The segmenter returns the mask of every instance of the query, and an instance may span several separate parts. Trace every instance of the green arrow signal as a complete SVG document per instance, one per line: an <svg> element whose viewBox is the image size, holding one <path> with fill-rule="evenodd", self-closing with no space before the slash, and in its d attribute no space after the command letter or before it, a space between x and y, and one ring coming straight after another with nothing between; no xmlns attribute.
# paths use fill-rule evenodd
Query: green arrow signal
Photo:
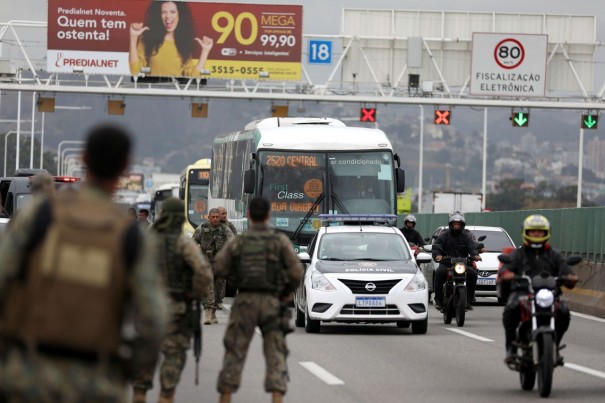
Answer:
<svg viewBox="0 0 605 403"><path fill-rule="evenodd" d="M589 129L593 127L597 122L598 121L594 120L592 115L588 115L588 119L584 119L584 123L587 128Z"/></svg>
<svg viewBox="0 0 605 403"><path fill-rule="evenodd" d="M521 127L522 126L526 123L528 119L525 117L524 113L521 112L516 115L518 116L514 118L514 120L517 124L517 125Z"/></svg>

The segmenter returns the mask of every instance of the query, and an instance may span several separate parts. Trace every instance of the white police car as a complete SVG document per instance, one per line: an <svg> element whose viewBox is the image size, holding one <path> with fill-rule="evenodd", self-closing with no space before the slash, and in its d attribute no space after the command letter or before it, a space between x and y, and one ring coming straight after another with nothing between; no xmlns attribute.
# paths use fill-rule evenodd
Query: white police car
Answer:
<svg viewBox="0 0 605 403"><path fill-rule="evenodd" d="M295 294L296 326L305 328L308 333L319 333L322 322L365 323L395 323L402 328L412 327L412 333L423 334L427 331L428 288L426 281L415 260L408 244L398 228L385 225L376 225L377 221L383 222L396 219L394 215L319 215L324 223L310 243L307 252L297 255L305 264L305 274ZM418 254L417 262L430 262L430 254Z"/></svg>

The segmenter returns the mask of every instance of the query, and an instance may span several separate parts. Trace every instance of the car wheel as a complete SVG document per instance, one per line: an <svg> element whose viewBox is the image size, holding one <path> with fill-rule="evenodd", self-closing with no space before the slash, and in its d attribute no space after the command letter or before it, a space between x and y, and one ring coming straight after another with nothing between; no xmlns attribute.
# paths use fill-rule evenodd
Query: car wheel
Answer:
<svg viewBox="0 0 605 403"><path fill-rule="evenodd" d="M428 329L428 315L424 320L412 322L412 333L415 334L426 334Z"/></svg>
<svg viewBox="0 0 605 403"><path fill-rule="evenodd" d="M302 312L296 303L295 304L295 314L296 312L295 321L295 326L300 328L305 326L305 315L303 311Z"/></svg>
<svg viewBox="0 0 605 403"><path fill-rule="evenodd" d="M315 320L310 318L308 312L308 307L305 313L305 331L308 333L319 333L320 331L320 322L319 320Z"/></svg>
<svg viewBox="0 0 605 403"><path fill-rule="evenodd" d="M396 324L398 328L409 328L411 324L411 322L407 321L397 321Z"/></svg>

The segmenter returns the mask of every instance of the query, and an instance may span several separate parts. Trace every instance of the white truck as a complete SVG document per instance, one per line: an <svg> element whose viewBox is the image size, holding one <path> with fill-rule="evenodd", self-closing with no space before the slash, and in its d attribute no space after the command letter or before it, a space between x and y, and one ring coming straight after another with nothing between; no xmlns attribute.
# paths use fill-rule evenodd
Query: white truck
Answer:
<svg viewBox="0 0 605 403"><path fill-rule="evenodd" d="M464 213L473 212L482 212L482 194L447 192L433 192L432 205L432 213L448 213L454 210L458 210Z"/></svg>

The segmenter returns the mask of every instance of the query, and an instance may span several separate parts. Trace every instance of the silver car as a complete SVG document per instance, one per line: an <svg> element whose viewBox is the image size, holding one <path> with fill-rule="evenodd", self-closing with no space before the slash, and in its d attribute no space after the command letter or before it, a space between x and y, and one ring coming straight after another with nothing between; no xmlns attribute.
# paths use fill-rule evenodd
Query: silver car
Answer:
<svg viewBox="0 0 605 403"><path fill-rule="evenodd" d="M499 262L497 257L506 248L517 248L508 233L502 227L480 226L467 226L464 228L471 231L476 239L484 235L487 237L482 241L485 247L485 252L481 253L482 260L477 262L478 279L475 296L497 297L496 286L496 278L499 267ZM429 292L433 293L434 270L438 267L438 263L433 261L430 263L420 265L424 275L429 285ZM426 252L431 252L432 246L436 239L447 226L441 226L435 230L429 242L424 248ZM504 304L506 301L499 299L499 303Z"/></svg>

